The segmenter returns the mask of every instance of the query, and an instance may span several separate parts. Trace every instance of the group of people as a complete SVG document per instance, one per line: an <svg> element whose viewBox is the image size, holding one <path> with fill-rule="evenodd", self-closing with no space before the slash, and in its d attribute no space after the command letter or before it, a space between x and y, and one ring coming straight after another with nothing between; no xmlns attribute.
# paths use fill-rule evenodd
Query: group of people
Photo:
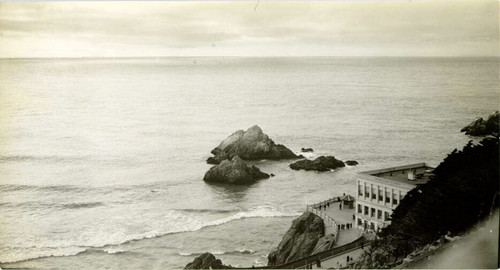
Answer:
<svg viewBox="0 0 500 270"><path fill-rule="evenodd" d="M330 206L330 203L328 202L324 204L320 204L319 208L321 211L322 207L325 211L326 209L326 208Z"/></svg>
<svg viewBox="0 0 500 270"><path fill-rule="evenodd" d="M338 230L351 229L353 228L353 223L346 223L344 224L338 224L337 227Z"/></svg>

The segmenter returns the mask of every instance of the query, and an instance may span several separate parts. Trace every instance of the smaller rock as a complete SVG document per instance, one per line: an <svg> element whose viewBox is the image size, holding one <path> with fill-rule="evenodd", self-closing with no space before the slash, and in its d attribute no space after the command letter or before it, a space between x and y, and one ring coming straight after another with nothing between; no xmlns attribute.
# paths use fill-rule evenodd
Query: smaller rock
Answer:
<svg viewBox="0 0 500 270"><path fill-rule="evenodd" d="M349 161L345 161L345 164L351 166L355 166L359 164L357 161L351 160L347 160Z"/></svg>
<svg viewBox="0 0 500 270"><path fill-rule="evenodd" d="M269 175L260 171L260 169L255 166L247 166L246 162L238 156L234 156L231 160L224 160L219 164L209 169L204 176L203 180L207 182L223 183L238 184L251 184L255 182L260 179L263 179L271 177Z"/></svg>
<svg viewBox="0 0 500 270"><path fill-rule="evenodd" d="M194 259L193 262L187 264L184 269L231 269L234 267L223 265L221 260L220 259L216 259L214 255L208 252L206 252L199 256Z"/></svg>
<svg viewBox="0 0 500 270"><path fill-rule="evenodd" d="M325 171L327 171L341 167L345 167L345 163L339 160L338 160L333 156L321 156L313 160L309 160L307 159L301 160L289 165L290 168L294 170L298 170L303 169L307 171L312 170L320 172Z"/></svg>
<svg viewBox="0 0 500 270"><path fill-rule="evenodd" d="M311 148L303 148L302 147L301 152L312 152L315 151Z"/></svg>
<svg viewBox="0 0 500 270"><path fill-rule="evenodd" d="M274 177L275 176L272 172L270 175L270 177Z"/></svg>

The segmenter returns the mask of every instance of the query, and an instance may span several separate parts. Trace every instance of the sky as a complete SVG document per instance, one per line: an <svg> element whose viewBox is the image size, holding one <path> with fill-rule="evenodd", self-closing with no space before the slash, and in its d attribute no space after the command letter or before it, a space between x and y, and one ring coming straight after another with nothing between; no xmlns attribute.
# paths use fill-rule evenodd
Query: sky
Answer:
<svg viewBox="0 0 500 270"><path fill-rule="evenodd" d="M0 2L0 58L29 57L92 57L185 56L499 56L499 2L478 0L460 1L423 1L417 0L389 1L174 1L152 2Z"/></svg>

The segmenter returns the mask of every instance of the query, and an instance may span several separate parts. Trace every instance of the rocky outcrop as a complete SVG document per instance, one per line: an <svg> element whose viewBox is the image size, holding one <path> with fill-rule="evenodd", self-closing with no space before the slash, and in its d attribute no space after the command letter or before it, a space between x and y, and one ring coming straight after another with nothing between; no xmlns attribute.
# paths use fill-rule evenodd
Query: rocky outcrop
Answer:
<svg viewBox="0 0 500 270"><path fill-rule="evenodd" d="M259 126L255 125L248 129L247 131L239 130L235 132L223 141L215 148L211 152L214 156L207 159L207 163L212 164L218 164L224 160L232 158L237 155L245 160L255 160L266 159L277 160L282 159L299 158L292 151L283 145L277 144L266 135Z"/></svg>
<svg viewBox="0 0 500 270"><path fill-rule="evenodd" d="M351 166L355 166L359 164L357 161L351 160L347 160L349 161L345 161L345 164Z"/></svg>
<svg viewBox="0 0 500 270"><path fill-rule="evenodd" d="M256 166L249 167L245 161L238 156L234 156L231 160L224 160L219 164L209 169L204 176L203 180L207 182L218 183L243 184L251 184L256 182L257 180L262 179L269 178L269 175L260 171Z"/></svg>
<svg viewBox="0 0 500 270"><path fill-rule="evenodd" d="M341 167L345 167L345 163L339 160L338 160L333 156L320 156L314 160L310 160L306 159L298 161L292 164L290 164L290 168L296 170L298 170L303 169L307 171L311 170L318 171L327 171Z"/></svg>
<svg viewBox="0 0 500 270"><path fill-rule="evenodd" d="M301 148L301 152L312 152L315 151L311 148Z"/></svg>
<svg viewBox="0 0 500 270"><path fill-rule="evenodd" d="M461 129L461 132L465 132L465 134L473 136L484 136L492 134L499 134L499 125L500 115L498 111L496 112L489 116L486 121L482 118L477 118L472 122L468 125Z"/></svg>
<svg viewBox="0 0 500 270"><path fill-rule="evenodd" d="M296 260L308 256L312 254L320 238L324 237L325 231L324 222L320 217L310 212L306 211L303 215L293 221L291 226L284 236L277 249L268 255L268 265L273 266Z"/></svg>
<svg viewBox="0 0 500 270"><path fill-rule="evenodd" d="M210 253L207 252L197 257L193 260L193 262L187 264L184 269L230 269L233 267L229 266L223 265L220 259L216 259L214 255Z"/></svg>
<svg viewBox="0 0 500 270"><path fill-rule="evenodd" d="M312 253L313 254L314 254L329 250L334 244L336 240L336 239L335 235L331 234L328 234L319 239Z"/></svg>

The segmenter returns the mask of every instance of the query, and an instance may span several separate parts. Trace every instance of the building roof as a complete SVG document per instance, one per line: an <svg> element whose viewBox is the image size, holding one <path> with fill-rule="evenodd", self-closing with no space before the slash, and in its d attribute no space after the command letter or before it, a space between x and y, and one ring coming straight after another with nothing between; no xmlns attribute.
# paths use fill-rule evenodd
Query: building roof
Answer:
<svg viewBox="0 0 500 270"><path fill-rule="evenodd" d="M384 183L389 184L400 186L414 186L419 184L423 184L429 181L432 174L434 168L429 166L425 163L415 163L417 164L412 164L388 168L374 170L361 172L360 173L366 180L381 181ZM409 174L413 175L414 180L409 180Z"/></svg>

